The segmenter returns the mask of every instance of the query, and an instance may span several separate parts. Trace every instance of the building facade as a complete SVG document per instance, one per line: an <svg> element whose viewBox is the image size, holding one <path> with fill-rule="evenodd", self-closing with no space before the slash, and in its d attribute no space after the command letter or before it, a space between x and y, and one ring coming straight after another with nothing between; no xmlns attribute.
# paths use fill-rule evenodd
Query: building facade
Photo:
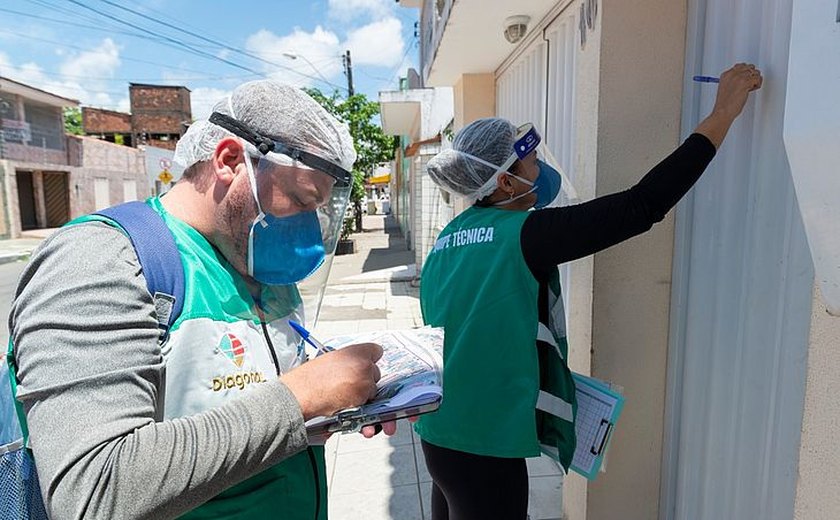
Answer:
<svg viewBox="0 0 840 520"><path fill-rule="evenodd" d="M86 135L100 139L109 142L134 147L131 114L99 108L91 107L82 107L81 109L83 130Z"/></svg>
<svg viewBox="0 0 840 520"><path fill-rule="evenodd" d="M190 91L184 86L168 86L131 83L129 89L131 112L132 140L139 145L146 145L175 150L175 145L192 121Z"/></svg>
<svg viewBox="0 0 840 520"><path fill-rule="evenodd" d="M810 212L793 180L804 173L788 157L799 157L782 137L791 133L791 107L825 106L824 113L834 113L828 92L788 90L799 78L788 75L804 45L814 57L837 41L836 2L812 1L807 34L795 32L798 0L745 0L734 5L727 0L525 0L517 2L466 0L401 1L402 6L420 8L421 69L425 86L454 88L454 131L480 116L499 115L517 123L534 122L583 201L625 189L679 145L714 105L715 86L692 81L693 75L717 75L736 62L753 62L765 73L765 87L754 95L703 178L673 212L650 232L610 249L561 267L568 322L571 368L624 386L627 403L613 437L606 471L591 483L572 473L564 480L562 516L572 519L741 519L840 518L840 470L839 407L830 396L840 392L840 380L828 373L840 363L840 320L829 315L820 289L840 282L829 270L816 273L809 246L821 240L803 220ZM810 164L808 175L834 183L825 162ZM820 208L837 212L840 197L820 199ZM524 31L510 31L512 16L528 18ZM833 68L823 81L833 86L840 76ZM820 130L821 141L837 135Z"/></svg>
<svg viewBox="0 0 840 520"><path fill-rule="evenodd" d="M0 237L17 238L27 231L56 228L79 216L123 201L141 199L151 195L143 154L140 150L89 137L66 135L64 129L63 108L79 106L77 101L61 97L15 81L0 77L0 109L2 113L2 127L0 131L0 174L2 178L2 193L0 213Z"/></svg>
<svg viewBox="0 0 840 520"><path fill-rule="evenodd" d="M415 253L415 263L418 274L422 268L423 262L433 245L436 237L453 215L453 206L447 193L438 189L426 172L426 163L448 143L445 130L452 125L453 111L453 93L450 87L422 88L417 73L409 68L409 75L401 81L402 90L379 92L383 132L400 137L400 145L395 157L390 178L390 202L393 213L399 224L409 246Z"/></svg>

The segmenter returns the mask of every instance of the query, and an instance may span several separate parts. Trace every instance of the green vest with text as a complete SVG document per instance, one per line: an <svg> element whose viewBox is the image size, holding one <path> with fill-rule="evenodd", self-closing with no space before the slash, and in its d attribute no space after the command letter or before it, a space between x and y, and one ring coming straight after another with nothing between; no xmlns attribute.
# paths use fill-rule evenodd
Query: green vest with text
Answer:
<svg viewBox="0 0 840 520"><path fill-rule="evenodd" d="M439 411L421 417L414 428L423 440L437 446L486 456L520 458L538 456L542 450L568 468L575 447L574 416L576 409L573 380L566 364L567 352L564 311L556 272L544 289L548 295L540 300L540 284L526 264L520 243L521 227L530 212L471 207L456 217L440 234L423 267L421 283L421 307L425 324L445 328L443 398Z"/></svg>
<svg viewBox="0 0 840 520"><path fill-rule="evenodd" d="M168 214L156 197L147 201L162 217L172 232L182 260L186 282L183 311L170 330L170 335L161 352L166 364L165 393L162 416L166 420L192 415L224 405L277 376L277 368L272 358L276 357L282 373L304 362L304 354L297 337L289 334L288 319L302 320L300 295L293 286L276 287L262 286L259 308L242 277L210 243L192 227ZM327 499L323 447L312 447L313 453L302 452L225 491L181 518L188 519L220 519L281 518L291 520L325 520L327 516ZM75 221L97 220L108 221L102 217L92 216Z"/></svg>

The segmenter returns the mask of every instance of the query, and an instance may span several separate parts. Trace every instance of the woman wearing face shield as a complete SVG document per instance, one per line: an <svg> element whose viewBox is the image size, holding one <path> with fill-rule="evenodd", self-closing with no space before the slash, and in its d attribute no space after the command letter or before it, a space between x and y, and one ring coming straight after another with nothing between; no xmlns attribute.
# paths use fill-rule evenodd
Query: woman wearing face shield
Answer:
<svg viewBox="0 0 840 520"><path fill-rule="evenodd" d="M568 469L575 449L575 386L568 368L564 310L557 265L585 257L649 230L683 197L704 171L752 92L762 86L762 75L751 65L740 63L722 74L713 111L685 142L630 189L572 206L544 208L558 196L562 175L538 156L539 135L530 124L518 128L500 118L479 119L459 131L450 150L443 151L429 162L428 173L441 188L476 201L442 230L423 267L420 302L425 324L445 327L444 370L444 399L438 412L420 417L416 425L433 483L432 520L526 519L528 499L528 478L525 458L547 453Z"/></svg>

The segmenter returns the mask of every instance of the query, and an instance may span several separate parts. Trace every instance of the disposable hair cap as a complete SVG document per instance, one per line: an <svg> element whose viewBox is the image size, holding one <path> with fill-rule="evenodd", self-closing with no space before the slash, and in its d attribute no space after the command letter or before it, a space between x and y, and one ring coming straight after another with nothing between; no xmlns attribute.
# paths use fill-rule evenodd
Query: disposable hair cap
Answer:
<svg viewBox="0 0 840 520"><path fill-rule="evenodd" d="M271 80L259 80L241 84L228 96L216 103L211 112L218 112L232 117L249 126L251 130L292 147L314 154L347 170L351 170L356 158L353 142L346 124L340 122L301 89ZM192 124L176 146L174 160L186 168L198 162L210 160L219 141L234 134L203 119Z"/></svg>
<svg viewBox="0 0 840 520"><path fill-rule="evenodd" d="M459 194L475 201L483 198L495 191L496 185L487 181L499 173L498 169L509 160L514 150L517 128L507 120L500 118L483 118L475 121L466 126L457 133L450 149L442 151L429 161L427 169L433 181L444 190Z"/></svg>

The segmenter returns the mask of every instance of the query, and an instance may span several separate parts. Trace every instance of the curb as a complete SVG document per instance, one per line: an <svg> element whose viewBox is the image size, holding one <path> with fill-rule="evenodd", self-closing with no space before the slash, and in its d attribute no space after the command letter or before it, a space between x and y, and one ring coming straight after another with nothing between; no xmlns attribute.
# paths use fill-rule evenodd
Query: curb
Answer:
<svg viewBox="0 0 840 520"><path fill-rule="evenodd" d="M0 254L0 265L8 263L11 263L23 260L28 260L32 252L24 252L22 253Z"/></svg>
<svg viewBox="0 0 840 520"><path fill-rule="evenodd" d="M416 276L412 275L398 275L391 277L374 277L362 279L352 277L336 280L331 280L329 285L358 285L372 283L386 283L409 282L413 282Z"/></svg>

